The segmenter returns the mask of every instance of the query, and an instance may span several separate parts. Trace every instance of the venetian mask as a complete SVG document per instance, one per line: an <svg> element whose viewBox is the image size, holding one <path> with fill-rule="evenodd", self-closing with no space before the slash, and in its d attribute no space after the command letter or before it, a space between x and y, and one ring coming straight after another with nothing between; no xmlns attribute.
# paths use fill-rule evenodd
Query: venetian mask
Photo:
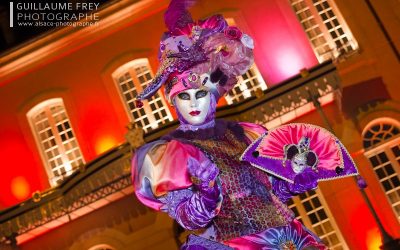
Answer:
<svg viewBox="0 0 400 250"><path fill-rule="evenodd" d="M291 161L291 165L293 170L296 174L302 173L307 167L311 167L315 171L318 163L318 157L314 151L310 150L310 139L307 137L302 137L298 143L299 144L289 144L284 146L284 161L289 160Z"/></svg>
<svg viewBox="0 0 400 250"><path fill-rule="evenodd" d="M174 98L174 103L177 110L187 123L194 125L199 125L203 124L206 120L210 108L211 102L211 94L207 90L201 89L187 89L177 94Z"/></svg>
<svg viewBox="0 0 400 250"><path fill-rule="evenodd" d="M307 162L306 154L302 153L303 154L299 154L295 155L293 159L292 160L292 167L293 171L297 174L301 173L307 166L306 162Z"/></svg>

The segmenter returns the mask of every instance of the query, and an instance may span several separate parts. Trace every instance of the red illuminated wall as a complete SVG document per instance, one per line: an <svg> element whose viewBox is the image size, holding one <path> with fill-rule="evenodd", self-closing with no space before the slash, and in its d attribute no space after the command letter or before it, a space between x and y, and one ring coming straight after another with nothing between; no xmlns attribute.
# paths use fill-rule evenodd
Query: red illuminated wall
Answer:
<svg viewBox="0 0 400 250"><path fill-rule="evenodd" d="M3 172L0 185L1 192L0 201L0 208L8 207L30 197L32 192L49 188L47 177L25 113L40 102L53 97L62 97L86 162L90 161L106 150L124 141L125 126L129 121L111 77L113 70L131 60L143 57L149 58L154 74L157 66L156 50L161 34L164 30L162 15L163 9L156 9L137 22L133 22L125 27L116 27L114 31L102 35L101 38L63 52L60 56L42 62L40 66L36 66L10 79L0 79L0 103L1 107L0 140L3 149L0 153ZM202 18L218 12L235 18L237 25L254 37L256 46L255 53L255 61L266 82L270 86L298 73L303 67L311 67L317 63L308 41L290 6L286 1L269 0L267 1L215 1L212 5L202 1L192 9L194 18Z"/></svg>

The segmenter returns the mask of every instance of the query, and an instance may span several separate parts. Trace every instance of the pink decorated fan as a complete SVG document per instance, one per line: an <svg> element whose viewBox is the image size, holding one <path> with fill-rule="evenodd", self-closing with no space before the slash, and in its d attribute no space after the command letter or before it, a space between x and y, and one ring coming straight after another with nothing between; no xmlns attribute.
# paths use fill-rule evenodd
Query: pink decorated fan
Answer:
<svg viewBox="0 0 400 250"><path fill-rule="evenodd" d="M327 180L339 178L347 176L359 175L358 171L353 161L348 152L340 141L331 133L325 129L314 125L308 124L295 123L293 124L283 125L264 134L246 149L241 159L249 162L254 166L273 175L293 183L296 175L302 173L306 168L310 168L317 172L318 176L318 180Z"/></svg>

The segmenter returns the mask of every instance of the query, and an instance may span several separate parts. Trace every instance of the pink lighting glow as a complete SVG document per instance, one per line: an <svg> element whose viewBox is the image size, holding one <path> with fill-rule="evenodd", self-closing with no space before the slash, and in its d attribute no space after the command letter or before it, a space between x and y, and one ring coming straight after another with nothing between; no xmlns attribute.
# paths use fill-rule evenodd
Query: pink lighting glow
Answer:
<svg viewBox="0 0 400 250"><path fill-rule="evenodd" d="M246 3L246 8L251 8L251 15L245 16L247 24L258 31L252 34L255 41L255 61L268 86L273 86L299 73L300 69L309 68L318 65L318 61L303 29L290 5L289 1L271 0L264 1L251 1Z"/></svg>
<svg viewBox="0 0 400 250"><path fill-rule="evenodd" d="M277 74L278 74L284 77L290 77L295 75L299 73L300 69L304 68L304 63L300 55L297 51L293 50L295 49L290 47L288 48L282 48L277 50L275 58L277 63L276 64L277 70L276 68Z"/></svg>

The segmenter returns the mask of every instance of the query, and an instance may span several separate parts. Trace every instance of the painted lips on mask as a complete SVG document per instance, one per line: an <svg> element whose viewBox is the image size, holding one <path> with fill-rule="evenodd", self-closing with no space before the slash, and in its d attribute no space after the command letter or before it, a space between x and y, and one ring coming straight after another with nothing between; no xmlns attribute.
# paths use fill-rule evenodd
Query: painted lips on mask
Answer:
<svg viewBox="0 0 400 250"><path fill-rule="evenodd" d="M200 114L202 112L200 111L196 111L198 110L194 111L191 111L189 114L193 116L196 116Z"/></svg>

